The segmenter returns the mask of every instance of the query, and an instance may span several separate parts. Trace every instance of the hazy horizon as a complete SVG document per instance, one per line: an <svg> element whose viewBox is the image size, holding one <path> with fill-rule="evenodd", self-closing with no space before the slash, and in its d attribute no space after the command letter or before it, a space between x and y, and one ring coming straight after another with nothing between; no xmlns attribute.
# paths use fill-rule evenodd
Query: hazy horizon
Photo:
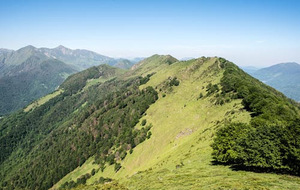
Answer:
<svg viewBox="0 0 300 190"><path fill-rule="evenodd" d="M61 45L73 49L87 49L106 56L130 58L137 57L146 57L156 54L169 54L179 59L187 57L216 56L223 57L241 66L250 66L263 67L285 62L295 62L300 63L300 14L298 10L300 6L300 1L281 1L277 0L271 1L243 1L239 0L229 1L151 1L147 2L139 1L123 1L119 0L101 1L35 1L31 0L9 1L0 1L0 22L2 26L0 33L0 48L4 48L16 50L28 45L32 45L38 48L42 47L53 48Z"/></svg>

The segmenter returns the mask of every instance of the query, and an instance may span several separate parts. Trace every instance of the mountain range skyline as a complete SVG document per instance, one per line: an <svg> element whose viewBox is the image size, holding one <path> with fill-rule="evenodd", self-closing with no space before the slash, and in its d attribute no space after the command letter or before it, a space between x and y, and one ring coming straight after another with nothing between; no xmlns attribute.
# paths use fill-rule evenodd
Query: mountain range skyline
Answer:
<svg viewBox="0 0 300 190"><path fill-rule="evenodd" d="M129 57L116 57L104 54L100 52L96 52L89 49L79 48L75 49L68 47L65 46L61 44L60 45L53 47L45 47L47 46L38 47L31 45L26 45L26 46L15 49L12 49L4 47L0 47L0 56L2 52L8 52L17 51L23 48L30 47L37 49L59 49L63 48L74 51L78 50L79 51L87 51L95 53L99 55L104 56L108 58L115 59L126 59L131 61L134 63L136 63L148 57L131 56ZM258 66L254 64L247 65L243 65L238 63L235 63L242 68L244 70L250 73L267 67L271 67L278 64L294 63L298 64L298 62L291 60L292 61L278 62L271 63L267 65L260 65ZM172 56L179 60L185 61L193 59L196 59L202 56L194 57L177 57L173 55ZM214 56L210 56L213 57L222 57L221 56ZM156 54L151 54L149 57Z"/></svg>

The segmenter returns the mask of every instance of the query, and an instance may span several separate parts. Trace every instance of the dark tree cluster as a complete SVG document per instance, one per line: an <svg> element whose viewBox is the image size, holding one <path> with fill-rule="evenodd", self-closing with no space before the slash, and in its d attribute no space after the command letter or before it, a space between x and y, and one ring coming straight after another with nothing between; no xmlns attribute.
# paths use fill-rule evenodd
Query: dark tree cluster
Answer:
<svg viewBox="0 0 300 190"><path fill-rule="evenodd" d="M206 88L207 93L207 97L208 96L219 91L218 85L217 84L211 85L213 84L209 83Z"/></svg>

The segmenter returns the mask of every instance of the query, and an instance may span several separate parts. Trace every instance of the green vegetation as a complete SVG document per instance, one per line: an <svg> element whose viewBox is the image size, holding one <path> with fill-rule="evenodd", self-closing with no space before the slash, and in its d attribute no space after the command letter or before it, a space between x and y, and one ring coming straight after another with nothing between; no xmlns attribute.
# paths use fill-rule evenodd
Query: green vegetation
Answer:
<svg viewBox="0 0 300 190"><path fill-rule="evenodd" d="M180 84L179 80L175 77L172 79L171 80L169 83L170 86L178 86Z"/></svg>
<svg viewBox="0 0 300 190"><path fill-rule="evenodd" d="M219 130L212 146L214 150L213 153L214 158L217 162L233 164L237 167L246 167L249 169L267 171L276 171L292 173L299 176L300 152L299 154L300 142L298 139L300 134L299 112L296 103L290 101L281 94L258 81L249 77L234 65L222 59L222 63L225 67L224 75L221 81L222 89L222 93L231 94L231 98L240 98L246 110L250 111L252 116L250 125L239 123L231 123Z"/></svg>
<svg viewBox="0 0 300 190"><path fill-rule="evenodd" d="M197 98L199 99L203 98L203 93L200 93L199 97Z"/></svg>
<svg viewBox="0 0 300 190"><path fill-rule="evenodd" d="M133 66L133 71L128 73L128 75L133 76L139 76L141 75L146 76L147 74L151 74L150 75L157 72L161 69L165 69L169 67L172 64L178 61L177 59L169 55L166 56L162 55L154 55L150 57L143 60L137 64Z"/></svg>
<svg viewBox="0 0 300 190"><path fill-rule="evenodd" d="M46 102L55 97L63 92L63 90L59 89L60 90L54 91L54 92L43 97L35 101L29 105L23 110L26 112L27 112L40 106L41 105L42 105Z"/></svg>
<svg viewBox="0 0 300 190"><path fill-rule="evenodd" d="M27 105L39 98L53 92L66 78L65 78L76 71L70 66L60 61L53 59L46 59L39 58L35 56L30 56L26 61L19 65L10 68L9 72L0 77L0 116L22 108Z"/></svg>
<svg viewBox="0 0 300 190"><path fill-rule="evenodd" d="M164 92L158 90L163 86L170 76L176 76L180 82L180 85L176 87L163 98L161 98L146 111L146 115L142 118L153 124L151 129L152 137L135 147L133 153L126 156L126 158L121 162L122 168L115 174L113 165L106 167L104 171L100 171L88 180L86 188L89 189L95 188L93 184L101 177L117 179L122 184L131 189L227 189L298 189L300 186L300 178L292 176L250 172L241 170L232 170L231 166L219 165L215 165L211 155L213 151L211 146L216 131L231 122L238 123L250 123L251 119L250 112L245 110L241 99L237 98L230 98L235 95L231 93L222 94L221 80L223 77L224 67L221 63L222 59L210 58L202 58L197 60L177 63L172 64L168 69L163 69L155 74L151 78L142 88L149 86L157 89L159 93L159 98ZM207 96L198 99L200 93L205 94L207 89L205 88L209 83L218 85L219 91ZM220 97L225 100L223 105L215 104ZM245 76L247 80L253 79L247 75ZM279 92L277 96L282 96ZM140 124L135 127L139 128ZM269 88L264 85L264 88ZM225 101L227 99L231 101Z"/></svg>
<svg viewBox="0 0 300 190"><path fill-rule="evenodd" d="M72 94L76 93L83 89L86 86L90 86L93 84L89 84L89 82L97 79L98 81L102 79L103 81L107 80L112 79L116 76L121 74L123 71L120 69L108 66L109 65L101 65L101 67L92 67L88 69L73 75L66 79L62 85L61 84L60 88L64 89Z"/></svg>
<svg viewBox="0 0 300 190"><path fill-rule="evenodd" d="M0 116L13 112L50 93L57 89L68 76L74 73L90 67L97 66L101 64L108 64L119 68L128 69L135 63L125 59L115 59L97 54L97 53L85 50L72 50L62 46L53 49L43 48L36 48L32 46L27 46L16 51L5 51L0 54L1 65L0 74ZM80 80L78 80L78 85L80 85ZM98 80L102 82L103 78Z"/></svg>
<svg viewBox="0 0 300 190"><path fill-rule="evenodd" d="M213 84L209 83L206 88L207 90L206 89L207 93L207 97L208 96L219 91L218 85L217 84L211 85Z"/></svg>
<svg viewBox="0 0 300 190"><path fill-rule="evenodd" d="M71 78L62 85L64 92L31 111L16 113L1 120L1 155L0 159L1 169L1 185L10 188L32 188L45 189L49 188L65 175L77 167L82 165L90 156L95 155L95 162L101 166L107 163L110 165L116 163L116 171L122 167L116 161L124 159L126 155L126 152L145 140L147 136L147 130L143 128L140 130L133 128L139 121L139 119L148 108L150 104L154 103L157 98L157 94L153 88L149 87L142 90L138 89L140 82L140 78L135 78L128 80L110 80L96 87L88 88L83 92L77 93L80 89L70 83ZM74 182L67 185L72 187L84 183L91 175L85 175ZM102 71L107 74L114 73L115 68L111 68L104 65L98 68L98 72ZM79 74L81 81L91 79L90 75L85 75L84 72ZM14 171L21 169L17 174ZM79 109L80 111L74 112Z"/></svg>
<svg viewBox="0 0 300 190"><path fill-rule="evenodd" d="M298 175L295 171L299 170L299 126L298 116L300 111L295 103L287 99L280 93L247 75L231 63L221 58L202 58L179 62L170 56L155 55L144 60L134 69L123 74L107 66L96 67L71 77L60 87L65 91L30 111L16 113L0 120L1 153L0 176L1 188L14 189L61 189L180 189L300 189L300 178L295 176L269 173L257 173L244 170L271 172L275 170Z"/></svg>
<svg viewBox="0 0 300 190"><path fill-rule="evenodd" d="M104 180L102 183L100 178L99 183L92 186L80 185L77 187L72 189L75 190L96 190L94 189L101 190L128 190L128 188L124 187L126 186L120 184L116 181L112 181L109 179L104 178Z"/></svg>
<svg viewBox="0 0 300 190"><path fill-rule="evenodd" d="M141 123L142 126L145 126L147 121L145 120L147 119L143 119Z"/></svg>

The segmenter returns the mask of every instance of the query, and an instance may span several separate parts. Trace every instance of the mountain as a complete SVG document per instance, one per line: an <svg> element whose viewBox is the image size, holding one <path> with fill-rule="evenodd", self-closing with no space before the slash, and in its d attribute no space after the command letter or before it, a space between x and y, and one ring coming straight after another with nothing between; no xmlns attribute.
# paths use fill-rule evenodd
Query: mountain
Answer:
<svg viewBox="0 0 300 190"><path fill-rule="evenodd" d="M131 60L120 58L116 59L96 53L88 50L80 49L73 50L68 48L61 45L53 49L49 48L37 48L33 46L29 45L16 51L4 49L0 49L0 63L8 65L17 65L22 63L26 60L32 55L37 55L44 58L44 59L51 58L59 60L67 64L71 65L77 70L83 70L93 66L97 66L101 64L107 64L112 66L119 67L124 69L128 69L136 63L143 59L141 58L136 58Z"/></svg>
<svg viewBox="0 0 300 190"><path fill-rule="evenodd" d="M109 64L109 65L121 68L126 69L130 68L134 63L126 59L116 59L106 56L87 50L80 49L72 50L61 45L57 47L52 49L46 48L41 48L38 50L46 55L46 56L54 58L62 61L66 63L74 66L80 70L86 69L90 67L95 66L102 64Z"/></svg>
<svg viewBox="0 0 300 190"><path fill-rule="evenodd" d="M4 49L0 49L0 74L2 70L3 72L4 66L5 58L8 57L6 56L12 52L12 50Z"/></svg>
<svg viewBox="0 0 300 190"><path fill-rule="evenodd" d="M115 59L114 61L110 62L110 65L114 67L125 69L129 69L135 64L139 62L140 61L136 61L136 59L132 60L130 60L121 58L119 59ZM138 58L137 60L139 60Z"/></svg>
<svg viewBox="0 0 300 190"><path fill-rule="evenodd" d="M56 48L51 49L47 48L37 48L33 46L27 46L16 51L4 49L0 49L0 115L6 114L21 108L27 105L31 102L54 91L69 75L87 68L103 64L109 64L113 66L126 69L130 69L135 62L120 58L116 59L101 55L91 51L85 50L72 50L63 46L59 46Z"/></svg>
<svg viewBox="0 0 300 190"><path fill-rule="evenodd" d="M154 55L138 63L130 70L123 70L106 65L97 66L69 76L56 92L26 109L4 117L0 120L0 188L7 189L163 189L299 189L300 185L299 171L300 161L299 149L300 123L299 104L287 98L281 93L245 73L234 64L222 58L214 57L203 57L186 61L180 61L169 55Z"/></svg>
<svg viewBox="0 0 300 190"><path fill-rule="evenodd" d="M296 63L280 63L282 64L278 64L265 68L264 68L252 73L252 75L265 83L271 86L280 91L290 98L291 98L299 102L300 102L300 65Z"/></svg>
<svg viewBox="0 0 300 190"><path fill-rule="evenodd" d="M55 90L66 78L68 76L76 71L73 67L58 60L46 57L44 54L40 53L32 46L28 46L16 51L8 51L4 54L0 55L0 60L2 60L0 75L0 115L6 114L21 108L33 101Z"/></svg>
<svg viewBox="0 0 300 190"><path fill-rule="evenodd" d="M0 48L0 56L1 56L11 53L13 50L6 49ZM2 61L1 60L1 62L2 62Z"/></svg>
<svg viewBox="0 0 300 190"><path fill-rule="evenodd" d="M78 70L81 70L94 66L107 63L113 60L113 59L106 56L101 55L91 51L86 50L82 50L76 49L78 50L72 50L61 45L57 47L52 49L46 48L40 48L39 51L46 55L46 56L54 58L62 61L66 63L74 66L78 68Z"/></svg>

